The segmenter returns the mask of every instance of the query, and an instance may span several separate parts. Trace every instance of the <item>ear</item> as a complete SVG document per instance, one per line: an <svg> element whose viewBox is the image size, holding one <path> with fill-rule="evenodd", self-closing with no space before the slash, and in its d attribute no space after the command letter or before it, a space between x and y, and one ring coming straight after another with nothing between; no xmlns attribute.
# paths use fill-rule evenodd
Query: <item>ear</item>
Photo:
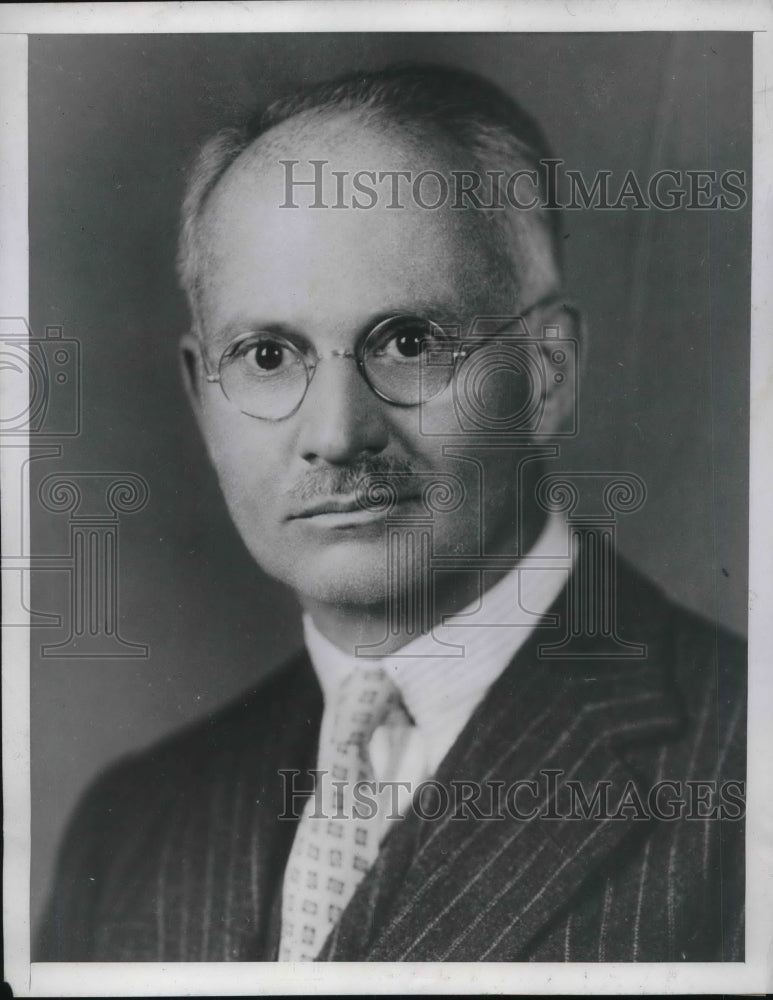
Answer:
<svg viewBox="0 0 773 1000"><path fill-rule="evenodd" d="M181 371L185 391L198 422L201 423L201 398L205 375L200 343L197 337L189 332L181 336L179 348Z"/></svg>
<svg viewBox="0 0 773 1000"><path fill-rule="evenodd" d="M581 375L581 362L583 342L582 317L578 310L570 303L559 300L540 311L533 321L532 336L540 341L543 350L546 378L544 407L539 427L540 437L572 432L576 428Z"/></svg>

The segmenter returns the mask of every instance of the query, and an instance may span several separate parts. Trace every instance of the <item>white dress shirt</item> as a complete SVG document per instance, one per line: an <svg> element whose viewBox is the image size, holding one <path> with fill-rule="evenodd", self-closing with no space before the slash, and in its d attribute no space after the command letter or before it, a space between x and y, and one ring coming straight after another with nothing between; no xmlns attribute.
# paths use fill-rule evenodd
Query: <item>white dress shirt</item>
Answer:
<svg viewBox="0 0 773 1000"><path fill-rule="evenodd" d="M531 633L535 625L565 585L571 568L566 522L558 513L550 516L528 556L490 588L485 590L488 573L483 571L483 597L435 626L431 635L420 635L391 655L381 658L354 656L343 652L320 633L307 613L303 618L305 643L322 689L324 700L317 768L326 768L322 748L328 745L337 689L345 677L357 668L381 666L394 682L414 723L397 743L389 737L388 726L378 728L368 747L377 781L404 782L396 801L398 814L405 814L417 785L433 776L443 758L457 739L473 711ZM448 655L438 655L438 641L449 645Z"/></svg>

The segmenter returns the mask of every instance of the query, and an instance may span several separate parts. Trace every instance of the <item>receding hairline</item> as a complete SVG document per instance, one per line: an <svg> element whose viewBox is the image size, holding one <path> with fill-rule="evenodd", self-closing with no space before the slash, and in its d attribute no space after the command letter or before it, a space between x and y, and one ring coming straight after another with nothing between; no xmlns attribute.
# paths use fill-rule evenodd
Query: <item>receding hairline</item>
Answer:
<svg viewBox="0 0 773 1000"><path fill-rule="evenodd" d="M538 126L505 93L485 79L467 73L435 67L409 67L404 71L390 70L321 83L296 96L279 100L263 115L241 129L223 129L203 145L184 201L178 267L196 323L201 278L201 225L209 205L225 178L235 170L257 167L275 157L293 158L292 143L338 119L344 131L354 129L399 135L404 146L414 145L418 155L425 159L428 142L445 158L459 156L466 164L484 172L492 167L516 169L537 166L540 156L550 155ZM494 223L493 240L516 286L560 281L560 247L553 218L542 212L522 212L507 208L490 212L472 206L477 218L484 216ZM454 97L447 102L437 88L438 78L449 77L456 88ZM494 95L497 106L492 114L482 102L482 95ZM472 98L459 90L459 81L473 81ZM379 88L387 81L386 98ZM507 117L513 113L515 125Z"/></svg>
<svg viewBox="0 0 773 1000"><path fill-rule="evenodd" d="M332 169L347 165L350 156L356 165L389 170L403 169L436 171L450 178L452 170L474 168L476 160L471 153L440 134L419 134L418 128L359 113L358 109L325 109L319 116L312 110L281 123L255 139L230 163L210 189L199 213L197 231L199 262L201 268L199 309L203 308L208 276L219 263L217 231L223 220L239 210L230 199L249 197L251 188L256 197L263 199L266 189L261 189L266 172L288 158L304 166L318 153ZM439 208L446 221L448 238L483 260L490 273L499 283L504 296L512 282L509 278L511 263L502 249L498 234L491 230L495 223L493 215L471 207L458 211L444 205ZM276 200L269 186L269 209L273 203L278 215L286 194L283 170L277 174ZM355 150L350 135L365 136L363 150ZM385 142L394 156L388 163L382 160ZM335 197L332 186L326 197L330 203ZM338 159L336 146L340 138L342 157ZM367 136L368 132L373 135L372 151ZM377 155L368 159L370 151ZM416 212L426 211L417 206Z"/></svg>
<svg viewBox="0 0 773 1000"><path fill-rule="evenodd" d="M473 152L438 129L427 127L422 131L419 124L410 120L395 121L378 109L322 107L305 109L292 117L281 121L253 139L231 159L210 186L200 203L199 218L203 217L207 204L230 176L239 171L258 171L297 158L302 145L319 137L321 146L329 143L339 135L342 139L349 135L365 136L369 133L380 139L394 137L396 153L404 152L406 162L412 154L419 163L430 160L431 168L450 177L453 171L470 169L479 165ZM358 168L384 170L385 164L362 161ZM492 215L484 209L473 209L477 215ZM435 161L428 157L428 148L436 154ZM299 164L309 163L312 156Z"/></svg>

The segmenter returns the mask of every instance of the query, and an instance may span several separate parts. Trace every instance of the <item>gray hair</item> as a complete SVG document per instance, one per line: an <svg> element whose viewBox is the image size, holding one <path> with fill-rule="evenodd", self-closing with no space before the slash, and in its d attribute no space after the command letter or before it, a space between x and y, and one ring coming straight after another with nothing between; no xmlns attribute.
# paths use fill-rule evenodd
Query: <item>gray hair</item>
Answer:
<svg viewBox="0 0 773 1000"><path fill-rule="evenodd" d="M277 101L241 125L221 130L203 144L190 170L182 208L177 265L180 282L188 300L195 325L199 326L202 271L202 250L199 237L200 222L209 197L227 170L246 149L275 127L307 111L321 115L334 112L356 111L365 116L365 122L385 123L431 136L453 147L466 151L478 172L494 178L520 170L537 170L538 205L525 211L502 201L503 209L480 211L494 216L498 255L504 260L517 290L536 286L542 294L558 283L561 266L558 211L545 209L545 179L541 166L552 155L539 125L497 86L472 72L433 65L397 65L378 72L360 72L317 84Z"/></svg>

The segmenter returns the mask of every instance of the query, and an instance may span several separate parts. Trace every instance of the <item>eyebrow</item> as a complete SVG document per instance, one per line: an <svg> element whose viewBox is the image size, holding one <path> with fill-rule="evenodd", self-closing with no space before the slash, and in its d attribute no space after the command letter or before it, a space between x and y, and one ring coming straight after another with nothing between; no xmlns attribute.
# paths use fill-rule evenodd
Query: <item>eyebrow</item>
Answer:
<svg viewBox="0 0 773 1000"><path fill-rule="evenodd" d="M440 325L453 326L462 325L465 317L460 315L463 311L461 304L452 304L438 300L425 300L387 308L371 315L357 331L356 340L364 336L379 323L390 317L400 315L416 315L431 319ZM291 341L302 341L313 345L313 338L308 331L282 321L266 321L253 317L237 317L220 327L213 336L211 342L212 346L221 346L226 347L239 336L252 333L268 333L280 336Z"/></svg>
<svg viewBox="0 0 773 1000"><path fill-rule="evenodd" d="M290 340L301 339L306 340L310 339L301 331L289 324L280 321L272 322L265 322L252 319L242 319L238 318L230 321L220 328L212 337L212 344L226 346L242 335L253 333L271 333Z"/></svg>

